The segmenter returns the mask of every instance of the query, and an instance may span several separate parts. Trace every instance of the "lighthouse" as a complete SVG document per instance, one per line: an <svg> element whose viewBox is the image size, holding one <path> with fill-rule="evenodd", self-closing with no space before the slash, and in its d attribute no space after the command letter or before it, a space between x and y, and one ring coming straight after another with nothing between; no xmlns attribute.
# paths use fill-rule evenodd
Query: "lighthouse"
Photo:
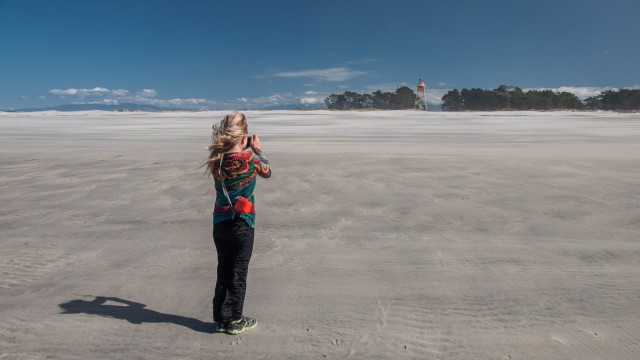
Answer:
<svg viewBox="0 0 640 360"><path fill-rule="evenodd" d="M415 109L425 111L427 110L426 93L426 87L424 82L422 78L420 78L417 87L415 105Z"/></svg>

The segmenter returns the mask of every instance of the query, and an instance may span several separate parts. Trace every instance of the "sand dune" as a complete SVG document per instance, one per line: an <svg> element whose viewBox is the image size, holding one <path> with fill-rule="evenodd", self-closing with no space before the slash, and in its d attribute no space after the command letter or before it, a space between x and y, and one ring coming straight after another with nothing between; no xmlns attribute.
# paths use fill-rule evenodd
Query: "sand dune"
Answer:
<svg viewBox="0 0 640 360"><path fill-rule="evenodd" d="M210 128L225 112L179 113L0 113L0 274L0 359L175 358L384 359L636 359L640 351L640 173L640 116L636 114L563 112L445 113L403 112L249 111L250 131L261 135L264 152L273 165L273 178L259 183L256 191L257 225L245 310L260 321L257 330L236 337L209 333L216 260L211 234L212 183L199 167L205 158Z"/></svg>

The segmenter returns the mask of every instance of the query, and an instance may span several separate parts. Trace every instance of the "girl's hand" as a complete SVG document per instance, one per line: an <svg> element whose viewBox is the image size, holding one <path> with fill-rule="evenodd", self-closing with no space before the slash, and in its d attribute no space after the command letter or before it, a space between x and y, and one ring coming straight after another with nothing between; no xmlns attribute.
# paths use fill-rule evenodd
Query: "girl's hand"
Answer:
<svg viewBox="0 0 640 360"><path fill-rule="evenodd" d="M255 135L252 135L252 139L251 144L252 149L260 149L260 142L259 138L257 134L253 134Z"/></svg>

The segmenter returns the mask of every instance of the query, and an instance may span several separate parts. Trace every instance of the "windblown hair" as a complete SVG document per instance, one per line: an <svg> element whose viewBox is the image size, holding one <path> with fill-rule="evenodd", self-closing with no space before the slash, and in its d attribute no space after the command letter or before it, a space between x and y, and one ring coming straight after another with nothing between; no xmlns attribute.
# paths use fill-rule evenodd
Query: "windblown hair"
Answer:
<svg viewBox="0 0 640 360"><path fill-rule="evenodd" d="M236 113L234 114L227 115L219 122L221 123L212 126L213 131L210 138L212 143L208 148L210 155L208 160L203 166L207 165L207 171L215 177L217 177L221 155L233 148L235 144L239 143L242 136L248 133L248 125L245 115L241 113Z"/></svg>

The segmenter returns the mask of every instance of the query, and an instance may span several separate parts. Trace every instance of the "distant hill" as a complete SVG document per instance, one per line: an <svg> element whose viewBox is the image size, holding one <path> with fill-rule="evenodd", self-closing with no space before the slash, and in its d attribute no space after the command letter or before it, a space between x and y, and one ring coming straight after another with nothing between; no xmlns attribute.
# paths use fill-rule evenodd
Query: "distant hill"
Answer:
<svg viewBox="0 0 640 360"><path fill-rule="evenodd" d="M199 109L188 109L173 107L160 107L156 106L131 103L123 103L116 105L94 104L68 104L51 107L25 108L17 109L0 109L0 111L15 112L35 112L51 110L58 111L81 111L98 110L109 111L128 110L154 112L167 111L196 111ZM292 104L269 106L265 106L258 108L249 108L249 110L270 110L323 109L327 108L322 103L318 104L297 104Z"/></svg>
<svg viewBox="0 0 640 360"><path fill-rule="evenodd" d="M164 108L156 106L131 103L123 103L117 105L95 104L68 104L51 107L29 108L16 109L10 111L23 112L32 112L52 110L59 111L78 111L99 110L110 111L125 110L148 111L153 112L171 110L185 110L178 108Z"/></svg>
<svg viewBox="0 0 640 360"><path fill-rule="evenodd" d="M326 109L326 107L323 103L315 104L306 104L295 103L291 104L277 105L269 106L265 106L261 108L251 109L254 110L295 110L299 109L303 110L318 109Z"/></svg>

